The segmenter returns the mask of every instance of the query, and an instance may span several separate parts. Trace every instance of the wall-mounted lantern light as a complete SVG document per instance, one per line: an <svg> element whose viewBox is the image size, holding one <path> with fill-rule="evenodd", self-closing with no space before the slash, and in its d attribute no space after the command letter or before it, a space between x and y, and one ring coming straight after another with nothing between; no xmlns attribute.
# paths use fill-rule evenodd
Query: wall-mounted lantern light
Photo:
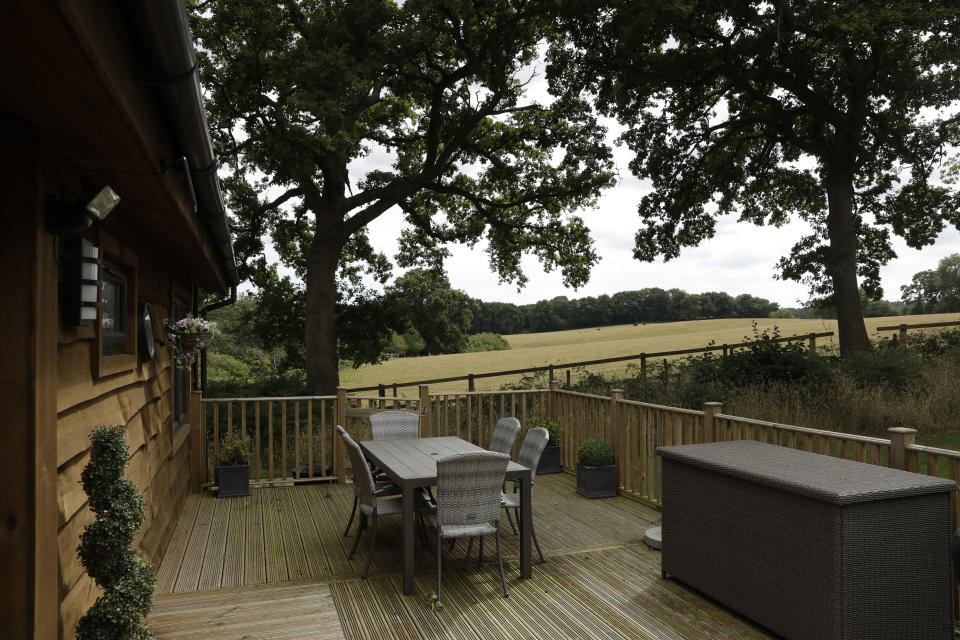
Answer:
<svg viewBox="0 0 960 640"><path fill-rule="evenodd" d="M77 236L65 236L62 241L64 273L60 291L62 311L65 324L72 326L86 325L97 318L99 299L99 248L88 240Z"/></svg>

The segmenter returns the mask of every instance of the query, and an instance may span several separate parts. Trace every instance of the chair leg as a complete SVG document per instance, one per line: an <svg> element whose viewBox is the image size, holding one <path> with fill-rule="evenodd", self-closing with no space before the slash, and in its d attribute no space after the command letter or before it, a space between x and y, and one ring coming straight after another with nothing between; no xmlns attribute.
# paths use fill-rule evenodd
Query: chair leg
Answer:
<svg viewBox="0 0 960 640"><path fill-rule="evenodd" d="M371 541L366 564L362 574L362 578L366 579L375 548L378 518L375 510L372 517L371 537Z"/></svg>
<svg viewBox="0 0 960 640"><path fill-rule="evenodd" d="M350 552L348 555L348 559L352 559L353 556L357 549L364 526L366 520L366 516L361 513L360 519L358 523L358 527L356 537L354 543Z"/></svg>
<svg viewBox="0 0 960 640"><path fill-rule="evenodd" d="M483 551L484 537L480 535L479 540L479 547L478 566L481 566L483 562Z"/></svg>
<svg viewBox="0 0 960 640"><path fill-rule="evenodd" d="M498 561L502 586L504 593L504 597L509 597L509 595L506 584L503 563L500 540L500 532L498 526L495 536Z"/></svg>
<svg viewBox="0 0 960 640"><path fill-rule="evenodd" d="M514 525L514 523L509 508L507 508L506 511L508 521L511 527L511 529L514 535L518 534L517 533L517 529ZM519 519L518 517L518 521L519 523Z"/></svg>
<svg viewBox="0 0 960 640"><path fill-rule="evenodd" d="M442 573L442 538L438 529L437 534L437 600L440 601L441 597Z"/></svg>
<svg viewBox="0 0 960 640"><path fill-rule="evenodd" d="M466 554L464 564L465 570L468 566L469 560L472 549L474 538L470 537ZM482 543L482 536L481 538L481 545Z"/></svg>
<svg viewBox="0 0 960 640"><path fill-rule="evenodd" d="M353 521L357 510L358 502L358 496L355 494L352 511L346 528L343 534L345 538L348 534L348 533Z"/></svg>

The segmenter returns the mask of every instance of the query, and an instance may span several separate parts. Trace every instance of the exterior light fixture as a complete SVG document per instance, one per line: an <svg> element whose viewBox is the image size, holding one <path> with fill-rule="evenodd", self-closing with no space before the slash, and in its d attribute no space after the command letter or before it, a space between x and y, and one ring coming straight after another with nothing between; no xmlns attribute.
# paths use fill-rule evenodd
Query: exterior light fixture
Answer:
<svg viewBox="0 0 960 640"><path fill-rule="evenodd" d="M62 237L63 256L63 279L60 285L61 307L64 323L69 326L85 326L97 318L100 295L99 284L99 248L87 239L71 235Z"/></svg>
<svg viewBox="0 0 960 640"><path fill-rule="evenodd" d="M86 211L94 218L100 221L104 220L120 201L120 197L113 190L108 184L102 188L86 206Z"/></svg>

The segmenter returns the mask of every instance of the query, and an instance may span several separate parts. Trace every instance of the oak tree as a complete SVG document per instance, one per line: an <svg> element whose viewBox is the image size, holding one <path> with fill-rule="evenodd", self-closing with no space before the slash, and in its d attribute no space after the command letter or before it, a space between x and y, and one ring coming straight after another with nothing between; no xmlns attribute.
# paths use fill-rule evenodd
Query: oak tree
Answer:
<svg viewBox="0 0 960 640"><path fill-rule="evenodd" d="M882 294L878 269L894 256L890 232L902 236L912 248L931 244L946 224L960 225L958 195L937 180L944 151L958 134L957 101L960 96L960 1L870 0L851 2L833 0L693 1L570 0L564 20L569 36L554 43L548 74L555 88L570 95L594 95L603 114L615 116L627 128L621 138L635 155L630 166L635 176L651 180L654 189L640 200L638 212L645 223L636 235L635 255L638 259L675 258L685 246L695 246L714 235L717 217L734 213L743 222L781 226L797 215L813 228L778 265L780 277L806 282L815 296L827 296L837 310L841 353L870 349L858 295L861 286L877 299Z"/></svg>
<svg viewBox="0 0 960 640"><path fill-rule="evenodd" d="M400 266L440 266L449 243L486 243L491 268L505 281L524 282L520 259L525 252L535 254L547 269L559 268L567 285L583 285L597 259L586 225L573 212L590 204L613 179L610 151L604 146L604 132L587 102L576 97L539 102L527 95L532 63L556 24L553 1L543 0L210 0L192 3L192 27L198 40L202 80L207 90L211 132L227 173L223 181L229 205L235 214L236 248L241 259L264 255L263 235L269 235L279 254L305 280L305 336L308 385L313 393L332 393L337 385L338 335L335 308L363 290L364 271L384 280L390 263L371 247L365 228L390 209L398 206L409 226L402 234ZM389 160L373 166L357 162L374 153Z"/></svg>

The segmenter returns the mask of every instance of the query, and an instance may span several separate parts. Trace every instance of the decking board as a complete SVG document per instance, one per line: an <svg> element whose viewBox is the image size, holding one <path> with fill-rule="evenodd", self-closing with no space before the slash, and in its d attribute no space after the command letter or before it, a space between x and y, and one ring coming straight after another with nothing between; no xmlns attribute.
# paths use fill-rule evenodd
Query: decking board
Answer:
<svg viewBox="0 0 960 640"><path fill-rule="evenodd" d="M626 498L587 500L577 495L570 475L538 476L534 500L537 535L549 561L535 565L532 580L519 579L518 538L504 521L501 531L510 598L503 599L492 539L485 544L484 564L478 568L475 544L469 568L464 568L465 542L451 550L444 544L443 611L433 612L426 600L436 588L435 546L417 547L416 595L403 596L400 556L401 519L391 516L380 520L377 545L368 579L360 579L370 541L367 531L353 560L346 559L356 532L356 522L348 538L342 535L353 499L352 485L320 484L254 489L251 496L220 501L210 495L191 497L178 524L172 545L160 568L155 605L148 622L159 638L174 640L213 640L246 637L274 640L300 638L339 639L477 640L491 638L629 638L657 640L756 640L773 637L732 612L675 581L660 577L659 554L641 543L644 530L659 521L659 512Z"/></svg>

